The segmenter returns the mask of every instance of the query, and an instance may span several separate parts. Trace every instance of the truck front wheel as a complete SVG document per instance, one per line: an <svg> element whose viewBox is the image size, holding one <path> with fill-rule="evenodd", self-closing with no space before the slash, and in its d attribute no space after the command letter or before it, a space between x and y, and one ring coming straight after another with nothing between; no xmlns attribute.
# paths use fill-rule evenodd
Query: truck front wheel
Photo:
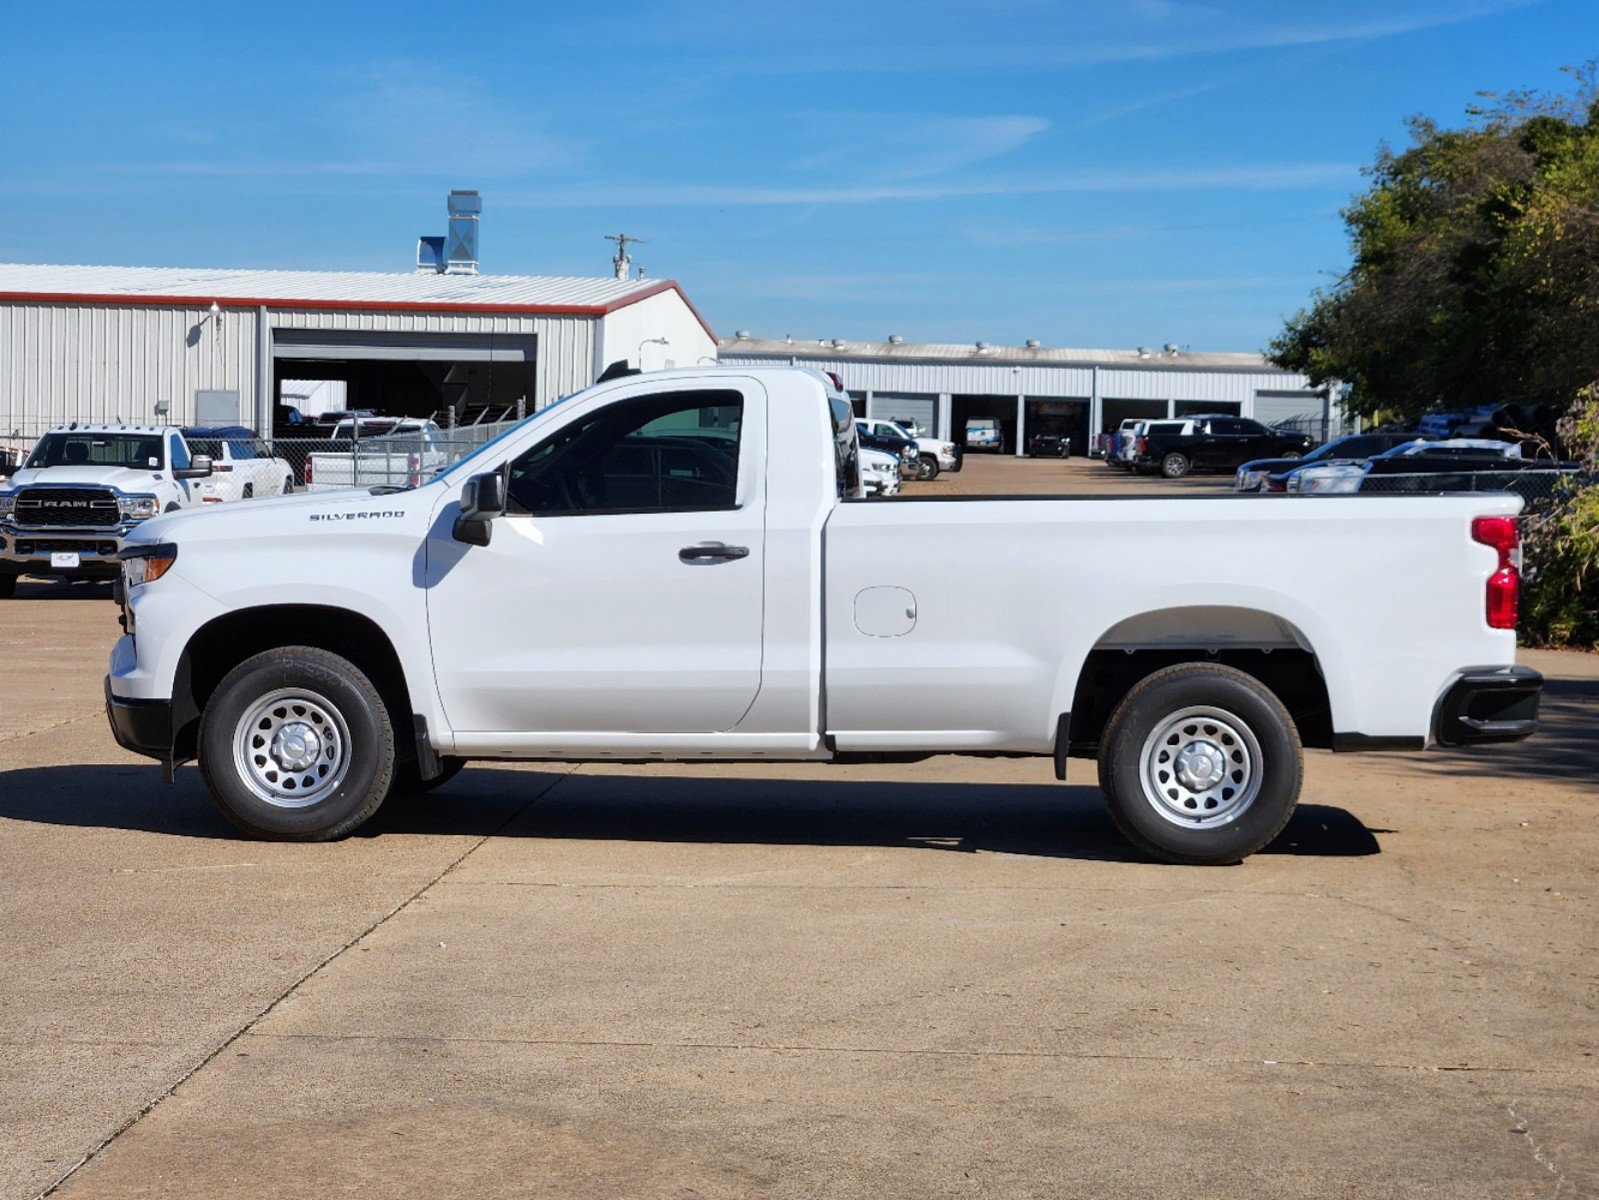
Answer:
<svg viewBox="0 0 1599 1200"><path fill-rule="evenodd" d="M1135 685L1113 713L1100 741L1099 780L1111 817L1129 840L1154 857L1181 864L1208 865L1236 862L1268 845L1283 830L1298 800L1303 772L1301 744L1293 720L1276 696L1254 678L1236 669L1208 663L1185 663L1156 672Z"/></svg>
<svg viewBox="0 0 1599 1200"><path fill-rule="evenodd" d="M917 478L922 481L931 481L936 480L941 472L940 464L935 456L922 454L919 458L919 466Z"/></svg>
<svg viewBox="0 0 1599 1200"><path fill-rule="evenodd" d="M345 837L372 816L390 790L395 770L395 739L385 703L369 679L353 663L328 651L309 647L284 647L259 654L238 665L220 683L203 711L198 741L200 772L215 802L232 823L253 837L285 841L324 841Z"/></svg>

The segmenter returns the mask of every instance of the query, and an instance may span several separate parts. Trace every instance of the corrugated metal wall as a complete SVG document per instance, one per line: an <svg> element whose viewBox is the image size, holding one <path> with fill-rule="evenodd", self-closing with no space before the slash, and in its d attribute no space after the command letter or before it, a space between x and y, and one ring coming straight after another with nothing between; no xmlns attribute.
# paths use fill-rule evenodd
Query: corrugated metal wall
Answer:
<svg viewBox="0 0 1599 1200"><path fill-rule="evenodd" d="M838 373L853 394L866 392L1012 396L1043 398L1079 399L1092 394L1093 368L1073 366L1045 366L973 365L957 363L914 363L803 359L799 365ZM1257 389L1282 391L1309 384L1302 376L1275 372L1234 372L1174 367L1157 370L1099 367L1099 381L1101 397L1218 402L1251 405ZM721 362L731 365L774 365L787 359L722 354Z"/></svg>
<svg viewBox="0 0 1599 1200"><path fill-rule="evenodd" d="M256 411L258 309L225 309L215 318L204 308L8 302L0 305L0 438L16 433L26 439L61 421L154 421L157 401L169 404L169 422L192 422L196 389L237 390L245 415ZM268 325L281 328L532 335L538 338L535 402L541 406L593 382L594 318L539 315L268 310Z"/></svg>
<svg viewBox="0 0 1599 1200"><path fill-rule="evenodd" d="M170 405L170 419L190 419L196 389L238 390L247 405L254 392L255 322L253 311L226 310L214 319L205 308L178 309L12 302L0 306L0 436L17 430L26 435L59 421L153 421L158 400Z"/></svg>

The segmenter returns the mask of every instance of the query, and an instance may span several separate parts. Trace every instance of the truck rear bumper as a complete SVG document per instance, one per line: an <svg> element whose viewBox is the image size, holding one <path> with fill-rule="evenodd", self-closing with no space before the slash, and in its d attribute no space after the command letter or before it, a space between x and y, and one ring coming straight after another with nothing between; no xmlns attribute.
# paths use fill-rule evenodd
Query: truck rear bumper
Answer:
<svg viewBox="0 0 1599 1200"><path fill-rule="evenodd" d="M1464 670L1439 700L1434 714L1433 735L1439 745L1456 746L1520 740L1536 732L1543 678L1539 672L1523 666L1468 668Z"/></svg>
<svg viewBox="0 0 1599 1200"><path fill-rule="evenodd" d="M111 682L108 676L105 681L105 699L107 716L113 734L118 744L129 751L167 763L172 756L172 704L170 700L151 700L131 699L115 695L111 689Z"/></svg>

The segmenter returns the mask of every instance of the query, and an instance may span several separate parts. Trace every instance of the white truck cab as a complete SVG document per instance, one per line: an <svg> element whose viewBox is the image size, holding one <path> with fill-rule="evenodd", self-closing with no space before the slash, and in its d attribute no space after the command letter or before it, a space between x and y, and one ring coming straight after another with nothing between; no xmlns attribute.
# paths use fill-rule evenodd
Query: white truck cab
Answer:
<svg viewBox="0 0 1599 1200"><path fill-rule="evenodd" d="M858 442L848 397L822 374L798 368L705 367L612 379L540 412L420 486L299 495L153 519L133 534L121 593L125 632L110 654L106 710L118 742L173 768L192 758L225 815L251 836L296 840L339 838L366 821L390 793L436 787L469 760L852 760L944 754L1038 756L1064 778L1070 757L1096 757L1109 811L1129 838L1152 855L1185 863L1232 862L1268 844L1286 824L1301 787L1301 746L1399 750L1524 737L1534 731L1541 678L1515 664L1516 496L1356 497L1314 505L1237 504L1233 499L860 499ZM1238 574L1239 561L1272 561L1269 579ZM1327 573L1328 556L1362 561L1360 572Z"/></svg>
<svg viewBox="0 0 1599 1200"><path fill-rule="evenodd" d="M52 576L73 579L116 578L121 572L116 556L127 536L143 520L201 503L198 483L213 474L209 457L192 455L180 429L171 426L73 423L56 426L46 432L8 481L0 482L0 598L12 596L20 575Z"/></svg>

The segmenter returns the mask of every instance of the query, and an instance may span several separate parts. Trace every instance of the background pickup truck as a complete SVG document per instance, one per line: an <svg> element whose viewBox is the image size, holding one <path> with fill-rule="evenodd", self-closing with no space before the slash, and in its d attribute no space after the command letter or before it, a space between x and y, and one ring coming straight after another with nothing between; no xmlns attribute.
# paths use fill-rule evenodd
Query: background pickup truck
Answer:
<svg viewBox="0 0 1599 1200"><path fill-rule="evenodd" d="M181 432L174 427L74 423L49 429L6 483L0 483L0 599L14 596L18 578L24 574L72 579L114 578L121 572L116 556L125 538L141 521L201 502L193 481L206 480L213 472L209 457L192 453Z"/></svg>
<svg viewBox="0 0 1599 1200"><path fill-rule="evenodd" d="M1253 420L1224 414L1202 414L1186 418L1194 426L1190 431L1175 433L1156 431L1137 437L1133 464L1140 469L1157 470L1167 478L1181 478L1194 469L1211 469L1233 471L1246 461L1269 458L1281 459L1302 456L1316 446L1316 440L1308 435L1271 429Z"/></svg>
<svg viewBox="0 0 1599 1200"><path fill-rule="evenodd" d="M316 450L307 456L303 479L307 491L326 491L359 486L415 486L441 469L449 459L439 427L430 420L381 421L370 423L363 419L359 425L346 421L336 426L325 450Z"/></svg>
<svg viewBox="0 0 1599 1200"><path fill-rule="evenodd" d="M1357 497L1314 504L1254 504L1218 499L859 499L858 444L849 399L829 378L807 370L702 367L610 380L537 414L417 489L293 496L156 519L138 530L121 592L125 633L111 652L106 708L118 742L173 767L194 757L221 811L252 836L302 840L341 837L365 822L389 795L446 781L467 760L853 760L953 754L1039 756L1064 777L1070 756L1093 757L1111 816L1148 853L1183 863L1232 862L1268 844L1284 827L1300 793L1302 746L1391 750L1518 738L1534 731L1541 677L1514 664L1518 497ZM1268 577L1238 570L1246 562L1272 562ZM1327 562L1360 562L1359 571L1328 572Z"/></svg>

